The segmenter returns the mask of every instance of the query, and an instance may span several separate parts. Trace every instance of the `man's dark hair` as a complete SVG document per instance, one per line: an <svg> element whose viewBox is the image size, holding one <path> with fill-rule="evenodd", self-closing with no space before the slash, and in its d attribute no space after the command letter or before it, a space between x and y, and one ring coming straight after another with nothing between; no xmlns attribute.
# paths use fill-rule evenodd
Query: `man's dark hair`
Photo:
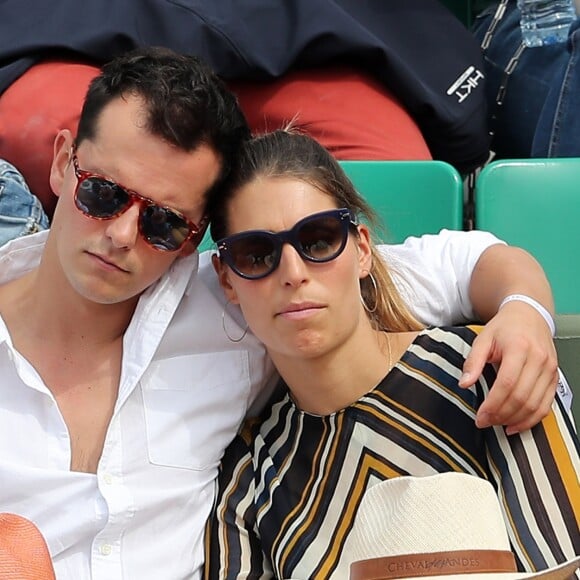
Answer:
<svg viewBox="0 0 580 580"><path fill-rule="evenodd" d="M222 159L222 169L218 183L223 182L243 141L249 138L251 132L235 97L214 72L196 57L177 53L167 48L151 47L136 49L120 56L103 66L102 71L90 84L81 113L77 135L77 145L86 139L94 139L97 133L99 116L106 105L115 99L125 95L139 96L143 101L146 113L146 128L151 134L159 137L185 151L191 151L203 143L213 148Z"/></svg>

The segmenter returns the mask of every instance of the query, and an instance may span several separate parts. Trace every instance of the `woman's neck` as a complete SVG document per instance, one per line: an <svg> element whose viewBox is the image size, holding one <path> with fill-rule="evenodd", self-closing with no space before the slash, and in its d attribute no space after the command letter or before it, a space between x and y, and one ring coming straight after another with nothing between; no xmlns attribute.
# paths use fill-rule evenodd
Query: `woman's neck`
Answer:
<svg viewBox="0 0 580 580"><path fill-rule="evenodd" d="M351 405L378 385L400 358L418 333L385 333L369 329L360 335L356 335L338 347L320 356L310 358L304 357L287 357L274 353L270 354L281 376L289 388L296 404L303 411L318 415L327 415Z"/></svg>

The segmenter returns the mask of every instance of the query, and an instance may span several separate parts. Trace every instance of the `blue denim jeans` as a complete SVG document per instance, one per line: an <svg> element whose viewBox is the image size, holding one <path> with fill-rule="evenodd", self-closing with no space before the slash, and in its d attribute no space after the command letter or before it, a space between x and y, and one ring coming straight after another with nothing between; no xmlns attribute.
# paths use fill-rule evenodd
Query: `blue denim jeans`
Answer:
<svg viewBox="0 0 580 580"><path fill-rule="evenodd" d="M519 24L520 14L515 0L508 3L506 12L496 28L489 46L485 52L485 68L489 123L493 134L492 149L498 158L561 157L580 157L580 17L570 27L568 42L544 47L525 48L511 74L505 74L509 64L522 42ZM476 18L473 28L476 37L481 43L496 10L495 4L486 9ZM497 98L502 82L506 85L502 105L497 105Z"/></svg>
<svg viewBox="0 0 580 580"><path fill-rule="evenodd" d="M49 221L38 198L30 192L21 173L12 165L4 160L0 160L0 246L14 238L49 228Z"/></svg>

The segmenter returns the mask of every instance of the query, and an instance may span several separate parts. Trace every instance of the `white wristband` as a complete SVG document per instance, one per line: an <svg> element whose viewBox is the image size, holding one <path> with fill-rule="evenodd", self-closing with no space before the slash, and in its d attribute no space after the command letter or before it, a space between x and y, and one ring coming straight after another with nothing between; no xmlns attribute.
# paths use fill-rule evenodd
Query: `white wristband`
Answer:
<svg viewBox="0 0 580 580"><path fill-rule="evenodd" d="M518 294L513 294L505 297L501 302L498 308L498 312L506 303L513 301L520 301L529 305L537 311L544 319L550 330L553 337L555 336L555 324L552 316L544 306L534 299L526 295Z"/></svg>

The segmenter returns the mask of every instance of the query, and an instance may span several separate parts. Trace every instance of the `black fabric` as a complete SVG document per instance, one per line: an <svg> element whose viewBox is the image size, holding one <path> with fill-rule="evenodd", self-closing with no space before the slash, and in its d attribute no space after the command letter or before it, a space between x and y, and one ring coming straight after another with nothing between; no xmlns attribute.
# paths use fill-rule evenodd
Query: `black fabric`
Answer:
<svg viewBox="0 0 580 580"><path fill-rule="evenodd" d="M68 58L101 64L127 50L140 45L161 45L199 56L224 78L263 79L281 76L291 68L320 66L333 61L349 62L367 70L399 97L418 123L435 158L450 162L463 172L472 169L486 159L489 147L483 90L480 82L460 104L456 95L445 92L470 65L482 71L480 48L461 22L436 0L57 0L0 0L0 93L36 62L52 58Z"/></svg>

